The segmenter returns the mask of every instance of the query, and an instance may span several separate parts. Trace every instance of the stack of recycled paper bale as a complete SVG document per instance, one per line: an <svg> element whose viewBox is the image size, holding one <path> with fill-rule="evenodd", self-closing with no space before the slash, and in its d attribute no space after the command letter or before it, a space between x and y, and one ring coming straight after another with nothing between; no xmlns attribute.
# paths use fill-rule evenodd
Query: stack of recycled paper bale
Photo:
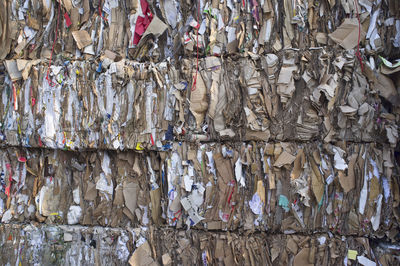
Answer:
<svg viewBox="0 0 400 266"><path fill-rule="evenodd" d="M399 134L400 116L400 2L395 0L150 0L0 0L0 260L1 264L86 265L349 265L400 265L400 154Z"/></svg>

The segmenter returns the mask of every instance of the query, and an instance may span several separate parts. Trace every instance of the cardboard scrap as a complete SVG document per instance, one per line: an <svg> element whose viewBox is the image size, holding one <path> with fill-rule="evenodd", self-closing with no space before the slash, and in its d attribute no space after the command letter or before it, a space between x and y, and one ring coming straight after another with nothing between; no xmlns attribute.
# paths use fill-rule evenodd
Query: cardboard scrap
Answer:
<svg viewBox="0 0 400 266"><path fill-rule="evenodd" d="M328 35L331 39L340 45L345 49L347 50L355 48L358 43L359 24L357 19L356 18L350 19L351 18L346 18L342 24L332 33ZM364 40L366 35L365 31L364 31L361 26L361 30L360 43Z"/></svg>
<svg viewBox="0 0 400 266"><path fill-rule="evenodd" d="M1 60L5 59L7 55L10 51L12 39L10 35L11 31L10 27L11 25L9 16L11 11L11 2L7 1L0 1L0 54L0 60Z"/></svg>
<svg viewBox="0 0 400 266"><path fill-rule="evenodd" d="M303 170L305 162L305 155L303 149L300 149L297 153L294 163L294 165L293 169L291 173L291 179L297 179L300 175Z"/></svg>
<svg viewBox="0 0 400 266"><path fill-rule="evenodd" d="M295 90L295 85L293 77L293 73L297 70L297 66L285 66L281 69L277 83L277 93L281 96L281 100L284 104L285 103L287 102L289 98L291 98Z"/></svg>
<svg viewBox="0 0 400 266"><path fill-rule="evenodd" d="M274 166L277 167L282 167L284 165L291 164L296 158L296 157L289 153L285 151L283 151L279 156L277 160L275 161Z"/></svg>
<svg viewBox="0 0 400 266"><path fill-rule="evenodd" d="M324 193L324 182L323 182L321 174L316 166L315 162L313 161L311 161L312 169L311 174L311 178L312 190L316 199L318 204L321 204L322 202L323 197Z"/></svg>
<svg viewBox="0 0 400 266"><path fill-rule="evenodd" d="M400 99L398 91L397 92L396 87L391 78L383 74L377 73L376 76L375 88L376 88L380 96L381 96L387 100L398 106L400 105L400 103L398 103L399 99Z"/></svg>
<svg viewBox="0 0 400 266"><path fill-rule="evenodd" d="M234 178L233 171L232 169L230 160L223 158L223 156L221 153L218 153L214 154L214 160L219 174L223 179L226 184L227 184Z"/></svg>
<svg viewBox="0 0 400 266"><path fill-rule="evenodd" d="M295 257L293 263L294 266L313 266L314 264L309 262L309 254L311 250L310 248L303 248Z"/></svg>
<svg viewBox="0 0 400 266"><path fill-rule="evenodd" d="M160 224L161 222L161 189L159 188L155 189L152 189L150 192L151 206L152 206L151 211L152 218L154 223L156 224Z"/></svg>
<svg viewBox="0 0 400 266"><path fill-rule="evenodd" d="M95 200L97 196L97 193L96 184L92 182L88 182L87 184L87 188L84 197L84 199L90 201Z"/></svg>
<svg viewBox="0 0 400 266"><path fill-rule="evenodd" d="M125 203L125 205L129 210L132 214L134 214L137 207L137 202L139 187L138 183L134 182L125 181L123 184L123 192Z"/></svg>
<svg viewBox="0 0 400 266"><path fill-rule="evenodd" d="M80 49L84 48L92 44L92 40L89 34L86 30L80 30L78 31L74 31L73 30L72 35L77 44L79 50Z"/></svg>
<svg viewBox="0 0 400 266"><path fill-rule="evenodd" d="M159 265L152 257L149 243L146 241L136 249L132 255L129 260L129 264L132 266L155 266Z"/></svg>
<svg viewBox="0 0 400 266"><path fill-rule="evenodd" d="M339 171L339 181L345 193L347 193L353 189L354 189L356 185L355 181L355 176L354 169L357 158L358 157L357 154L353 154L350 158L349 164L348 167L348 172L347 176L345 175L343 171Z"/></svg>
<svg viewBox="0 0 400 266"><path fill-rule="evenodd" d="M162 255L162 262L164 266L172 265L172 260L169 254L170 253L166 253Z"/></svg>
<svg viewBox="0 0 400 266"><path fill-rule="evenodd" d="M208 108L207 95L207 89L203 80L203 79L199 73L196 78L193 82L197 83L195 85L193 83L192 87L195 86L196 89L191 92L190 99L190 110L193 114L196 120L197 127L200 128L200 127L204 120L205 114Z"/></svg>
<svg viewBox="0 0 400 266"><path fill-rule="evenodd" d="M146 36L151 35L158 37L165 32L165 31L168 27L165 23L160 20L155 14L143 35L139 42L138 46L139 46L147 39Z"/></svg>
<svg viewBox="0 0 400 266"><path fill-rule="evenodd" d="M4 62L8 73L13 81L15 81L21 78L22 78L22 74L20 70L18 68L17 61L15 60L7 60Z"/></svg>
<svg viewBox="0 0 400 266"><path fill-rule="evenodd" d="M394 64L387 60L381 56L379 56L383 63L380 67L380 70L382 74L388 75L399 72L400 70L400 60L397 60L396 64L395 62Z"/></svg>

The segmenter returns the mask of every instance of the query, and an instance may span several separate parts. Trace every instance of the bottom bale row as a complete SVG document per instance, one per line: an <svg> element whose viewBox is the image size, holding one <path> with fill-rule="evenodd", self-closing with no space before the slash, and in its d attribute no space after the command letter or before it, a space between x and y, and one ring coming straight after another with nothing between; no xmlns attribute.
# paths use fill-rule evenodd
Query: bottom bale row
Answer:
<svg viewBox="0 0 400 266"><path fill-rule="evenodd" d="M330 233L318 233L311 235L290 235L280 234L252 233L211 232L196 230L185 231L168 228L143 227L139 228L128 228L91 227L63 225L2 224L0 228L0 265L143 265L299 265L400 265L400 245L370 238L334 235Z"/></svg>

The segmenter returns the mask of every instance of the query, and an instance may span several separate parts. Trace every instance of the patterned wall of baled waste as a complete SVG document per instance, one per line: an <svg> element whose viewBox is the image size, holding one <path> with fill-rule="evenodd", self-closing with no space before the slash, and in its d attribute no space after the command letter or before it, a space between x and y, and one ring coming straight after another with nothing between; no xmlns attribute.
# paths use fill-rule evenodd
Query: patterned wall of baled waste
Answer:
<svg viewBox="0 0 400 266"><path fill-rule="evenodd" d="M0 2L0 259L2 265L383 265L398 265L400 261L400 155L399 134L400 112L400 3L396 0L42 0L5 0Z"/></svg>

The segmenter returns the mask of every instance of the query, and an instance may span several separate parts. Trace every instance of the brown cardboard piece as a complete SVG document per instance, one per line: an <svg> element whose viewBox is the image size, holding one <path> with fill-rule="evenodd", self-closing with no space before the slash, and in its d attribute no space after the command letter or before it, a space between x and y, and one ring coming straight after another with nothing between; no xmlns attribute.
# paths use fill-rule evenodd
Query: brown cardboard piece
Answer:
<svg viewBox="0 0 400 266"><path fill-rule="evenodd" d="M161 190L160 188L156 188L158 189L152 190L150 191L151 207L152 205L151 211L153 222L158 225L159 224L161 224Z"/></svg>
<svg viewBox="0 0 400 266"><path fill-rule="evenodd" d="M320 203L322 199L324 192L324 185L321 174L319 171L319 169L316 164L314 160L311 159L310 162L312 169L311 174L312 190L315 196L318 203Z"/></svg>
<svg viewBox="0 0 400 266"><path fill-rule="evenodd" d="M115 197L114 195L113 205L118 206L122 206L124 202L123 190L121 185L118 185L115 189Z"/></svg>
<svg viewBox="0 0 400 266"><path fill-rule="evenodd" d="M382 74L389 75L395 73L400 72L400 66L394 67L396 68L391 68L387 66L384 64L383 64L380 66L380 70Z"/></svg>
<svg viewBox="0 0 400 266"><path fill-rule="evenodd" d="M73 31L78 30L78 26L79 27L81 22L80 20L81 16L79 12L79 8L73 8L70 13L71 24L70 28L72 32Z"/></svg>
<svg viewBox="0 0 400 266"><path fill-rule="evenodd" d="M138 48L139 47L148 39L146 37L151 34L152 35L156 36L154 37L158 37L162 34L167 30L168 26L163 22L155 15L154 16L151 22L147 28L138 44Z"/></svg>
<svg viewBox="0 0 400 266"><path fill-rule="evenodd" d="M281 70L278 78L277 85L277 93L281 96L281 100L284 104L285 103L287 102L289 98L291 98L295 90L295 86L293 77L293 73L297 70L297 66L283 66Z"/></svg>
<svg viewBox="0 0 400 266"><path fill-rule="evenodd" d="M125 202L125 205L129 210L132 214L134 214L137 207L137 202L139 187L138 183L134 182L126 181L123 184L123 194Z"/></svg>
<svg viewBox="0 0 400 266"><path fill-rule="evenodd" d="M55 214L53 213L58 213L59 209L60 201L60 194L59 192L57 193L58 188L55 187L53 183L49 186L42 187L42 188L40 192L42 194L43 192L43 197L41 203L42 203L41 207L41 211L43 216L50 216Z"/></svg>
<svg viewBox="0 0 400 266"><path fill-rule="evenodd" d="M399 106L400 106L400 103L398 103L399 97L398 93L395 86L393 82L390 78L385 75L378 73L377 72L376 77L375 87L379 93L379 95L383 97L387 100Z"/></svg>
<svg viewBox="0 0 400 266"><path fill-rule="evenodd" d="M172 265L172 259L170 255L168 254L170 253L166 253L162 255L162 262L164 266L167 266Z"/></svg>
<svg viewBox="0 0 400 266"><path fill-rule="evenodd" d="M296 157L294 161L294 166L291 175L291 179L297 179L300 175L303 170L305 162L305 155L303 149L300 149L297 153Z"/></svg>
<svg viewBox="0 0 400 266"><path fill-rule="evenodd" d="M159 264L152 258L151 253L151 251L149 243L147 241L144 243L136 249L129 260L129 264L132 266L156 266Z"/></svg>
<svg viewBox="0 0 400 266"><path fill-rule="evenodd" d="M96 184L92 182L88 182L87 184L87 188L84 197L85 200L92 201L96 199L97 195L97 193Z"/></svg>
<svg viewBox="0 0 400 266"><path fill-rule="evenodd" d="M196 119L197 127L200 128L204 120L205 114L208 109L209 103L208 105L207 98L207 89L203 80L200 73L197 74L196 83L194 89L191 93L190 96L190 110Z"/></svg>
<svg viewBox="0 0 400 266"><path fill-rule="evenodd" d="M107 48L113 51L123 52L121 51L124 49L121 49L123 44L123 40L125 36L123 28L124 28L124 12L122 8L112 8L111 11L111 16L109 34L108 44Z"/></svg>
<svg viewBox="0 0 400 266"><path fill-rule="evenodd" d="M77 31L73 31L72 34L73 37L76 42L79 49L85 48L85 47L90 45L91 43L92 45L92 40L89 34L86 30L81 30Z"/></svg>
<svg viewBox="0 0 400 266"><path fill-rule="evenodd" d="M73 7L71 0L62 0L63 5L66 9L69 13Z"/></svg>
<svg viewBox="0 0 400 266"><path fill-rule="evenodd" d="M318 43L325 44L327 44L327 34L322 32L318 32L316 35L316 39Z"/></svg>
<svg viewBox="0 0 400 266"><path fill-rule="evenodd" d="M11 12L11 2L7 1L0 1L0 54L0 60L4 60L10 51L11 42L12 40L10 34L10 26L9 21L10 21L9 17Z"/></svg>
<svg viewBox="0 0 400 266"><path fill-rule="evenodd" d="M29 76L31 68L33 67L31 66L34 66L38 64L42 61L41 59L37 59L35 60L27 60L27 62L22 70L22 76L24 80L27 80Z"/></svg>
<svg viewBox="0 0 400 266"><path fill-rule="evenodd" d="M13 81L15 81L21 78L22 78L22 74L20 70L18 69L18 65L16 60L5 60L4 63L8 73Z"/></svg>
<svg viewBox="0 0 400 266"><path fill-rule="evenodd" d="M230 160L228 159L223 158L223 156L221 153L218 153L214 154L214 159L216 166L217 170L219 174L222 178L225 184L228 184L233 178L233 174Z"/></svg>
<svg viewBox="0 0 400 266"><path fill-rule="evenodd" d="M282 167L284 165L291 164L296 158L296 157L289 153L285 151L283 151L279 156L275 163L274 162L274 167Z"/></svg>
<svg viewBox="0 0 400 266"><path fill-rule="evenodd" d="M355 18L351 19L347 18L344 21L333 33L329 34L329 37L345 49L348 50L355 48L358 43L359 24L357 19ZM361 29L360 38L360 42L361 42L365 39L366 33Z"/></svg>
<svg viewBox="0 0 400 266"><path fill-rule="evenodd" d="M312 266L315 265L309 262L309 258L310 248L303 248L295 257L293 262L293 266Z"/></svg>
<svg viewBox="0 0 400 266"><path fill-rule="evenodd" d="M355 188L355 178L354 167L358 156L356 155L358 154L353 154L350 158L350 160L348 166L348 172L347 176L345 175L343 171L339 171L339 181L344 191L344 192L348 193L350 191L354 188Z"/></svg>

